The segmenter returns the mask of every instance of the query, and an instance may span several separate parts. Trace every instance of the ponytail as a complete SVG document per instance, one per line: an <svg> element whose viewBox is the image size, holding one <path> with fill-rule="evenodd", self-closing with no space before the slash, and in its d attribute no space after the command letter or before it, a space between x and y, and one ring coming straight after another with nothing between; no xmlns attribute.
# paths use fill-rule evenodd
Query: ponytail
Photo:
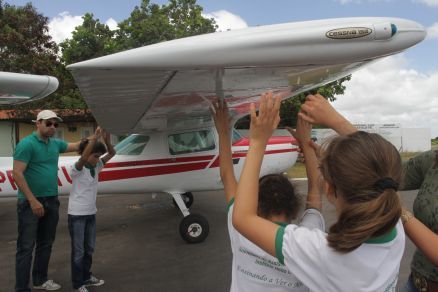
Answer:
<svg viewBox="0 0 438 292"><path fill-rule="evenodd" d="M401 205L399 197L395 190L391 189L387 189L374 200L359 202L346 206L342 211L337 222L331 226L327 237L329 246L337 251L345 253L352 251L371 238L384 235L391 231L397 223L401 215Z"/></svg>
<svg viewBox="0 0 438 292"><path fill-rule="evenodd" d="M389 142L377 134L363 132L359 131L349 135L336 137L328 145L323 154L320 167L323 177L336 190L335 194L342 200L342 208L337 222L330 227L327 239L330 246L340 252L348 252L352 251L371 238L384 235L391 231L397 223L401 214L401 203L397 191L402 175L401 158L396 148Z"/></svg>

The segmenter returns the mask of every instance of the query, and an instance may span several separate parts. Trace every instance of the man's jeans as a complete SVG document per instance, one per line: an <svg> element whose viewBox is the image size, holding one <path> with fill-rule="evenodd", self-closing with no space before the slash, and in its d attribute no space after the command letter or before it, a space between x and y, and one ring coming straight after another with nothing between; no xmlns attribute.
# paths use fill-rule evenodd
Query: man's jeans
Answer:
<svg viewBox="0 0 438 292"><path fill-rule="evenodd" d="M412 276L410 275L407 282L406 282L404 286L401 287L399 291L402 292L419 292L417 288L416 288L412 279Z"/></svg>
<svg viewBox="0 0 438 292"><path fill-rule="evenodd" d="M92 255L95 247L96 231L96 222L95 215L68 215L68 225L71 238L72 251L71 256L72 283L74 289L77 289L83 285L85 281L89 280L91 276Z"/></svg>
<svg viewBox="0 0 438 292"><path fill-rule="evenodd" d="M32 254L35 246L35 256L33 264L32 277L34 285L41 285L47 281L48 277L47 272L53 243L55 239L57 225L59 218L59 201L56 195L51 197L43 197L37 198L44 207L44 216L40 218L33 214L32 210L28 201L24 199L19 199L17 203L18 233L16 259L16 281L15 292L30 292L29 285L30 270L32 265Z"/></svg>

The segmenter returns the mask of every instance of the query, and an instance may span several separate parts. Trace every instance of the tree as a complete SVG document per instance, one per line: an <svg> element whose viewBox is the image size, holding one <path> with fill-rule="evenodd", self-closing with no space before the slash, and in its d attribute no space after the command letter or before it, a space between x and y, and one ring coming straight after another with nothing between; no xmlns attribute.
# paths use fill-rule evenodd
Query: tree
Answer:
<svg viewBox="0 0 438 292"><path fill-rule="evenodd" d="M336 95L342 95L344 92L346 87L343 83L351 79L351 75L340 79L318 88L318 89L303 93L287 99L282 102L280 109L280 116L281 120L279 126L280 127L295 127L296 123L297 115L300 109L302 103L304 103L306 96L311 93L319 93L331 101L336 100ZM249 129L250 121L250 116L245 116L236 122L235 128L245 129Z"/></svg>
<svg viewBox="0 0 438 292"><path fill-rule="evenodd" d="M83 23L75 28L71 39L67 39L60 44L62 52L62 60L63 64L66 65L91 59L117 52L116 51L114 36L114 32L105 24L103 24L90 13L86 13L83 17ZM87 107L78 89L70 72L63 67L63 85L59 92L61 95L59 101L61 108L85 108Z"/></svg>
<svg viewBox="0 0 438 292"><path fill-rule="evenodd" d="M58 54L58 47L49 34L48 23L48 18L38 13L31 3L18 7L0 1L0 71L35 74L42 75L49 75L57 77L60 82L60 88L62 88L64 70L63 66L60 62ZM40 107L53 108L57 107L59 103L59 93L54 93L43 100L21 105L17 108L23 110Z"/></svg>
<svg viewBox="0 0 438 292"><path fill-rule="evenodd" d="M0 71L51 75L55 75L59 62L57 54L59 49L48 33L48 18L38 13L31 3L21 7L5 4L0 1Z"/></svg>
<svg viewBox="0 0 438 292"><path fill-rule="evenodd" d="M118 30L112 31L107 25L103 24L90 13L84 15L82 24L76 28L71 37L60 44L62 51L62 62L66 65L114 53L120 51L180 37L214 31L215 27L212 20L207 20L201 16L202 8L196 4L195 0L181 0L172 1L167 5L160 6L156 4L150 4L148 0L143 0L140 7L136 6L128 19L121 22ZM66 107L75 107L82 108L86 106L70 73L65 70L61 97L58 101Z"/></svg>
<svg viewBox="0 0 438 292"><path fill-rule="evenodd" d="M87 13L83 17L83 23L79 26L76 27L72 34L72 38L66 40L60 44L62 51L62 60L66 65L91 59L114 53L116 52L115 43L113 38L115 33L105 24L100 23L99 19L94 19L93 14Z"/></svg>
<svg viewBox="0 0 438 292"><path fill-rule="evenodd" d="M351 80L351 75L340 79L318 88L309 92L302 93L292 98L285 100L282 104L280 110L281 121L279 126L282 127L288 126L293 128L296 124L296 119L302 103L304 103L306 96L310 93L318 93L322 95L329 100L332 101L336 100L336 95L340 95L344 94L345 88L344 82Z"/></svg>
<svg viewBox="0 0 438 292"><path fill-rule="evenodd" d="M170 0L169 4L160 6L156 4L151 4L149 0L142 0L139 8L137 5L132 12L129 18L119 23L119 30L116 37L119 49L122 50L134 48L179 38L207 33L215 31L217 27L213 19L207 19L202 16L202 7L196 4L196 0Z"/></svg>

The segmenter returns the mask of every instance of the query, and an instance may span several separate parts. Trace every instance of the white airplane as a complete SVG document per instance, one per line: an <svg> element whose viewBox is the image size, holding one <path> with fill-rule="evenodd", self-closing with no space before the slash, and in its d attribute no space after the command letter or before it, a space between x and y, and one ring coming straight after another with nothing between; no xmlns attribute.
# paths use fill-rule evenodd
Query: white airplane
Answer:
<svg viewBox="0 0 438 292"><path fill-rule="evenodd" d="M197 36L156 44L78 63L68 66L98 124L113 134L133 134L116 146L117 154L106 166L100 177L99 193L162 192L171 194L184 217L180 225L181 236L188 242L202 242L209 232L208 222L200 215L190 214L187 208L193 201L191 191L222 189L218 168L217 134L213 126L209 109L213 100L219 98L226 101L234 122L248 113L250 103L257 103L260 95L268 90L287 98L351 74L355 70L380 58L400 52L422 41L426 34L422 26L412 21L394 18L344 18L272 25ZM291 137L275 137L270 140L264 161L262 174L286 171L296 161L297 148L291 144ZM236 174L240 173L248 147L248 140L234 131L232 148ZM67 193L71 182L67 169L78 157L64 158L60 159L59 182L61 193ZM10 193L14 185L10 171L11 159L8 168L0 168L0 195Z"/></svg>
<svg viewBox="0 0 438 292"><path fill-rule="evenodd" d="M38 75L16 73L4 72L0 72L0 105L13 104L17 104L39 99L43 98L52 93L58 88L59 82L55 77Z"/></svg>

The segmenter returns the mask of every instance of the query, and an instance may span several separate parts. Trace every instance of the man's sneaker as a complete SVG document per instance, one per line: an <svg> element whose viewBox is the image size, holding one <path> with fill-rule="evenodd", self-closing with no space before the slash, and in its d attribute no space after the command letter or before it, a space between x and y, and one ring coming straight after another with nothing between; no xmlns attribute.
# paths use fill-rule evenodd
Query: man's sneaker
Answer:
<svg viewBox="0 0 438 292"><path fill-rule="evenodd" d="M86 281L84 283L85 286L100 286L104 284L104 280L96 278L94 275L91 275L90 279L89 279Z"/></svg>
<svg viewBox="0 0 438 292"><path fill-rule="evenodd" d="M32 288L39 290L43 290L52 291L59 290L61 287L62 286L58 284L52 280L47 280L46 282L39 286L35 286Z"/></svg>
<svg viewBox="0 0 438 292"><path fill-rule="evenodd" d="M76 292L89 292L89 290L84 286L83 286L79 287L80 288L73 290Z"/></svg>

